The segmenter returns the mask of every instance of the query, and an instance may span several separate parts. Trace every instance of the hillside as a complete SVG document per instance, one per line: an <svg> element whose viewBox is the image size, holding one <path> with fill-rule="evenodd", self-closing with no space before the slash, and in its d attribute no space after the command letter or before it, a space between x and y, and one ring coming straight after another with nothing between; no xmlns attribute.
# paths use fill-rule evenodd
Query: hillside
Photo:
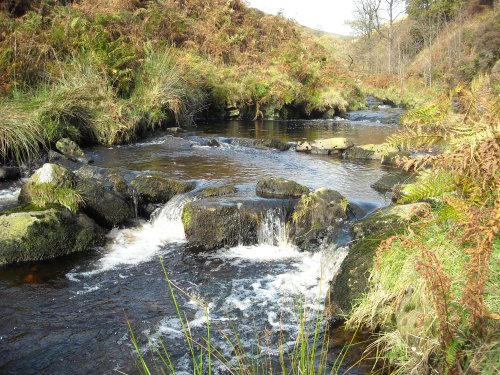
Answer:
<svg viewBox="0 0 500 375"><path fill-rule="evenodd" d="M200 0L128 1L92 1L56 2L24 1L24 7L5 7L0 15L0 88L2 97L0 137L2 158L27 151L15 150L15 142L3 134L5 126L16 127L35 143L54 140L62 136L69 136L83 142L117 143L127 141L139 132L168 122L189 123L195 118L281 118L330 116L360 106L362 97L346 70L332 59L331 54L298 24L278 16L267 15L238 1L217 0L208 3ZM22 123L41 124L41 131L16 125L22 116Z"/></svg>

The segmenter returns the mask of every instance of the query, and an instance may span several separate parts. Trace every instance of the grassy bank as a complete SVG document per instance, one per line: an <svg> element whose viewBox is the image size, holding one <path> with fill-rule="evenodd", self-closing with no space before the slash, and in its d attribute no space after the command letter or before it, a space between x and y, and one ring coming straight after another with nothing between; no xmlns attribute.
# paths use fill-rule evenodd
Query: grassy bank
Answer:
<svg viewBox="0 0 500 375"><path fill-rule="evenodd" d="M300 118L330 116L362 105L362 95L345 69L333 59L329 50L317 42L317 37L293 22L278 16L270 16L249 7L239 0L206 2L194 0L180 2L175 0L109 2L92 0L71 2L26 1L24 6L6 7L0 13L0 114L0 156L2 160L29 160L39 144L48 144L64 136L79 142L109 144L128 142L141 133L168 124L189 124L196 118L239 116L243 118ZM15 142L22 138L27 142Z"/></svg>

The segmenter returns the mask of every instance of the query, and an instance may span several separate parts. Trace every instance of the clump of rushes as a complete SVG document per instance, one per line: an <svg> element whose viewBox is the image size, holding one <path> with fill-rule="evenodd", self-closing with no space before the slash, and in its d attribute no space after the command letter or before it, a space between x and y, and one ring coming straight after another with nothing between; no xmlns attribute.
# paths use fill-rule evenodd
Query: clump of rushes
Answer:
<svg viewBox="0 0 500 375"><path fill-rule="evenodd" d="M210 324L210 319L208 307L205 303L193 297L173 283L169 278L162 259L159 258L169 287L170 295L175 307L184 337L186 348L192 358L192 373L197 375L212 374L218 369L234 375L250 375L279 373L293 375L301 375L305 374L316 375L339 374L347 352L354 341L354 334L349 343L345 345L333 363L328 361L329 337L324 331L324 319L318 304L312 320L308 315L311 311L305 308L304 304L298 303L297 326L297 335L293 345L288 344L286 338L281 334L275 352L280 354L276 359L263 349L263 345L270 346L269 338L264 332L264 343L257 337L253 349L245 348L233 322L231 322L231 333L223 332L214 332ZM129 323L132 341L135 349L135 359L139 372L146 375L165 373L176 374L178 370L170 355L166 344L160 340L159 345L153 346L153 352L150 360L143 355L132 327ZM178 300L180 295L201 307L205 313L206 336L199 339L194 336L186 316L181 310ZM213 334L220 334L232 352L231 357L225 356L220 348L216 347L213 343Z"/></svg>

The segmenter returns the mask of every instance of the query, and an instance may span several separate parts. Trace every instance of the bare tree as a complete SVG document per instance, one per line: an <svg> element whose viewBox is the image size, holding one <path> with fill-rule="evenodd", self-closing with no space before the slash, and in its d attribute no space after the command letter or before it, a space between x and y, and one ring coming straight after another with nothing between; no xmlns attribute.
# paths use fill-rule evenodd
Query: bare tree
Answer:
<svg viewBox="0 0 500 375"><path fill-rule="evenodd" d="M355 0L354 2L356 9L354 13L355 19L349 23L354 30L358 31L361 35L365 36L370 39L375 31L380 28L379 12L382 0Z"/></svg>

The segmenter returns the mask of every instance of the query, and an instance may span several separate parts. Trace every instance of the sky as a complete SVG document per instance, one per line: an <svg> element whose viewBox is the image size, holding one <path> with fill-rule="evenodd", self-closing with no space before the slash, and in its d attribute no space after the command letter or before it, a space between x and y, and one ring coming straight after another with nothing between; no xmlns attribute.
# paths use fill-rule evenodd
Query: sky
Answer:
<svg viewBox="0 0 500 375"><path fill-rule="evenodd" d="M355 9L354 0L245 0L249 5L259 9L267 13L274 14L281 10L286 17L294 19L301 24L316 29L343 35L353 35L354 33L350 27L344 21L353 19L353 12Z"/></svg>

